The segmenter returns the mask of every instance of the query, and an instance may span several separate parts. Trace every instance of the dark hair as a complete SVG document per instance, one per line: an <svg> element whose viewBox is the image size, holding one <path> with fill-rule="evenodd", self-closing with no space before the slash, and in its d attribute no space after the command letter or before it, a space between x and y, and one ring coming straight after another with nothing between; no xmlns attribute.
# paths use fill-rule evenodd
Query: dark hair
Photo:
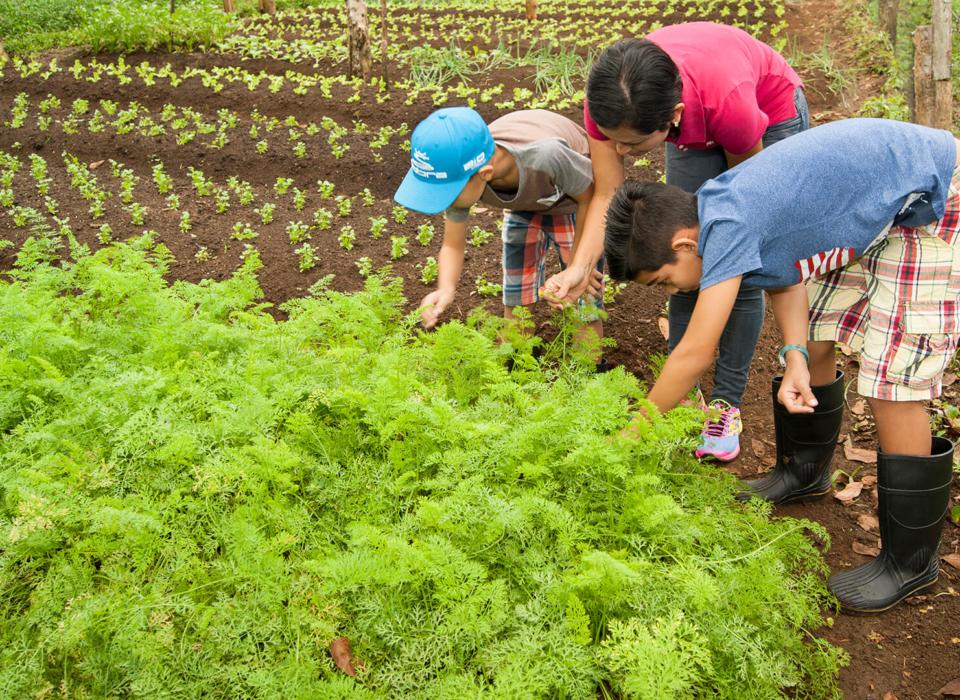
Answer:
<svg viewBox="0 0 960 700"><path fill-rule="evenodd" d="M678 229L698 226L697 196L675 186L658 183L627 181L616 190L606 214L604 251L609 274L612 279L632 282L640 272L657 270L664 265L675 262L677 257L672 245L674 235Z"/></svg>
<svg viewBox="0 0 960 700"><path fill-rule="evenodd" d="M667 53L650 40L629 38L617 42L605 49L591 67L586 88L589 116L599 127L610 129L627 126L643 135L669 129L674 108L682 100L682 80L676 65Z"/></svg>

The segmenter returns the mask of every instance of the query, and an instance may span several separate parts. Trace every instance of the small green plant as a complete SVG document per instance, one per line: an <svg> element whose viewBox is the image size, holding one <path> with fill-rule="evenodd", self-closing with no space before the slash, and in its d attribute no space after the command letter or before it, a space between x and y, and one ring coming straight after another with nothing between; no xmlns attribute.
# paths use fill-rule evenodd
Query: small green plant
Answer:
<svg viewBox="0 0 960 700"><path fill-rule="evenodd" d="M347 250L351 250L353 248L356 237L356 233L353 227L349 225L345 225L340 230L338 240L341 247Z"/></svg>
<svg viewBox="0 0 960 700"><path fill-rule="evenodd" d="M231 237L236 240L241 241L247 241L252 240L258 237L258 233L248 224L241 222L236 222L233 227Z"/></svg>
<svg viewBox="0 0 960 700"><path fill-rule="evenodd" d="M476 278L475 283L476 292L483 297L496 297L502 293L502 285L497 283L493 283L486 280L482 274Z"/></svg>
<svg viewBox="0 0 960 700"><path fill-rule="evenodd" d="M314 226L319 230L329 230L331 227L333 219L333 215L329 210L322 208L318 208L314 213L313 218Z"/></svg>
<svg viewBox="0 0 960 700"><path fill-rule="evenodd" d="M191 216L189 211L182 211L179 222L179 230L183 233L188 233L192 228L192 223Z"/></svg>
<svg viewBox="0 0 960 700"><path fill-rule="evenodd" d="M404 207L400 206L394 206L392 210L392 215L394 220L397 224L402 225L406 223L407 218L408 214L408 210Z"/></svg>
<svg viewBox="0 0 960 700"><path fill-rule="evenodd" d="M334 183L326 180L322 180L317 182L317 187L320 194L322 198L327 199L331 198L333 195L335 187Z"/></svg>
<svg viewBox="0 0 960 700"><path fill-rule="evenodd" d="M407 236L398 235L394 236L391 236L391 259L397 260L403 257L409 253L408 242Z"/></svg>
<svg viewBox="0 0 960 700"><path fill-rule="evenodd" d="M255 145L255 149L258 154L263 155L267 153L269 149L269 143L265 140L259 140Z"/></svg>
<svg viewBox="0 0 960 700"><path fill-rule="evenodd" d="M435 235L435 229L433 224L429 222L424 223L419 225L417 230L416 239L422 246L428 246L432 241Z"/></svg>
<svg viewBox="0 0 960 700"><path fill-rule="evenodd" d="M112 239L112 230L109 224L105 223L100 225L98 229L97 236L98 240L101 244L106 245L110 243Z"/></svg>
<svg viewBox="0 0 960 700"><path fill-rule="evenodd" d="M293 199L294 207L296 211L301 211L305 208L306 204L306 195L303 191L298 188L294 187L293 190Z"/></svg>
<svg viewBox="0 0 960 700"><path fill-rule="evenodd" d="M473 226L470 232L469 239L470 246L479 247L485 244L494 236L493 232L488 231L483 229L478 226Z"/></svg>
<svg viewBox="0 0 960 700"><path fill-rule="evenodd" d="M138 202L133 202L129 207L130 218L133 225L142 226L145 222L147 211L145 207Z"/></svg>
<svg viewBox="0 0 960 700"><path fill-rule="evenodd" d="M309 238L309 227L301 221L294 222L290 222L286 227L286 231L291 244L295 245L300 243Z"/></svg>
<svg viewBox="0 0 960 700"><path fill-rule="evenodd" d="M421 281L426 285L430 285L437 279L439 269L437 260L433 256L429 256L422 265L421 270Z"/></svg>
<svg viewBox="0 0 960 700"><path fill-rule="evenodd" d="M370 230L371 236L375 239L380 239L384 232L388 222L385 217L370 217L370 223L371 227Z"/></svg>
<svg viewBox="0 0 960 700"><path fill-rule="evenodd" d="M364 206L371 206L375 203L375 199L373 194L368 188L364 188L360 194L361 200Z"/></svg>
<svg viewBox="0 0 960 700"><path fill-rule="evenodd" d="M336 199L338 210L338 215L342 218L350 216L352 209L352 202L351 198L339 194Z"/></svg>
<svg viewBox="0 0 960 700"><path fill-rule="evenodd" d="M259 215L263 225L268 225L273 221L276 204L269 202L265 202L260 208L253 210Z"/></svg>
<svg viewBox="0 0 960 700"><path fill-rule="evenodd" d="M214 201L215 203L215 211L219 214L224 214L229 210L230 204L230 195L229 190L225 189L217 188Z"/></svg>
<svg viewBox="0 0 960 700"><path fill-rule="evenodd" d="M275 183L274 188L277 195L281 196L285 195L293 184L293 180L289 178L278 177Z"/></svg>
<svg viewBox="0 0 960 700"><path fill-rule="evenodd" d="M206 246L200 246L195 253L193 257L198 262L208 262L211 258L211 254Z"/></svg>
<svg viewBox="0 0 960 700"><path fill-rule="evenodd" d="M309 242L305 242L295 251L298 256L298 267L300 272L305 272L315 267L318 261L314 247Z"/></svg>
<svg viewBox="0 0 960 700"><path fill-rule="evenodd" d="M366 256L363 256L356 260L355 263L362 278L367 278L371 273L373 264L371 258Z"/></svg>
<svg viewBox="0 0 960 700"><path fill-rule="evenodd" d="M159 194L164 195L169 193L172 189L173 182L171 177L165 172L164 165L161 163L156 163L152 169L152 175Z"/></svg>

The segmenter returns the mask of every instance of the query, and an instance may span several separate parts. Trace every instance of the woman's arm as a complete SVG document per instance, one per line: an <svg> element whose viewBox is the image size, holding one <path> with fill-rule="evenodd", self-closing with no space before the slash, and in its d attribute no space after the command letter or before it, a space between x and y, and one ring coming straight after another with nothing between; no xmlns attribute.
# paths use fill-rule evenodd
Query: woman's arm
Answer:
<svg viewBox="0 0 960 700"><path fill-rule="evenodd" d="M605 214L616 190L625 181L624 159L617 151L615 143L611 140L600 140L589 137L590 153L594 182L594 192L581 223L578 209L577 229L581 229L573 257L565 270L549 278L542 288L543 295L556 307L576 301L588 287L591 272L603 253Z"/></svg>

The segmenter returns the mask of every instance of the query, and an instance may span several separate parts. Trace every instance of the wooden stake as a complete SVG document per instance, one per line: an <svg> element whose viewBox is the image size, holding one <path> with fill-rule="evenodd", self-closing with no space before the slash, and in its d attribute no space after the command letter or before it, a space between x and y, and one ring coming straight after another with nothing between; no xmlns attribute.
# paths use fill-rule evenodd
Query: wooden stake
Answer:
<svg viewBox="0 0 960 700"><path fill-rule="evenodd" d="M389 62L387 32L387 0L381 0L381 43L380 47L382 66L382 79L385 86L389 88L389 81L388 66Z"/></svg>
<svg viewBox="0 0 960 700"><path fill-rule="evenodd" d="M934 100L932 42L932 28L927 25L920 25L913 32L914 56L914 119L916 123L929 126L933 125L934 115Z"/></svg>
<svg viewBox="0 0 960 700"><path fill-rule="evenodd" d="M349 77L355 77L358 64L360 73L364 80L369 80L372 72L372 54L369 34L367 8L364 0L347 0L348 41L349 71Z"/></svg>
<svg viewBox="0 0 960 700"><path fill-rule="evenodd" d="M223 0L223 4L224 12L231 13L236 11L234 0Z"/></svg>
<svg viewBox="0 0 960 700"><path fill-rule="evenodd" d="M276 0L260 0L260 10L267 13L271 15L276 15Z"/></svg>
<svg viewBox="0 0 960 700"><path fill-rule="evenodd" d="M528 21L533 21L537 19L538 0L526 0L525 14Z"/></svg>
<svg viewBox="0 0 960 700"><path fill-rule="evenodd" d="M5 61L8 59L8 55L5 50L2 41L0 41L0 60Z"/></svg>
<svg viewBox="0 0 960 700"><path fill-rule="evenodd" d="M951 72L952 54L952 8L950 0L932 0L932 74L934 98L933 126L948 130L952 128L953 114Z"/></svg>

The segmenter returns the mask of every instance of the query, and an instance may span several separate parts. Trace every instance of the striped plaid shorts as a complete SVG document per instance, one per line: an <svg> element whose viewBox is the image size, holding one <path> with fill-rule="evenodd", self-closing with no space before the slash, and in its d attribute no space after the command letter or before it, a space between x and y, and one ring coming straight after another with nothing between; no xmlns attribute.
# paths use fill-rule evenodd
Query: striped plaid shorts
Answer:
<svg viewBox="0 0 960 700"><path fill-rule="evenodd" d="M892 401L919 401L938 397L942 390L942 377L960 342L960 169L954 169L943 218L924 226L915 228L892 226L885 236L870 246L859 259L808 284L810 307L810 341L829 340L846 344L860 353L858 392L863 396Z"/></svg>
<svg viewBox="0 0 960 700"><path fill-rule="evenodd" d="M545 283L547 255L550 246L555 247L559 255L561 268L565 267L570 258L575 236L575 218L573 214L559 215L550 215L531 212L505 211L502 233L503 247L503 302L506 307L524 306L539 302L539 288ZM602 295L597 299L588 302L581 298L578 306L584 321L593 321L598 317L590 311L603 308ZM601 259L596 268L602 271L603 263Z"/></svg>

